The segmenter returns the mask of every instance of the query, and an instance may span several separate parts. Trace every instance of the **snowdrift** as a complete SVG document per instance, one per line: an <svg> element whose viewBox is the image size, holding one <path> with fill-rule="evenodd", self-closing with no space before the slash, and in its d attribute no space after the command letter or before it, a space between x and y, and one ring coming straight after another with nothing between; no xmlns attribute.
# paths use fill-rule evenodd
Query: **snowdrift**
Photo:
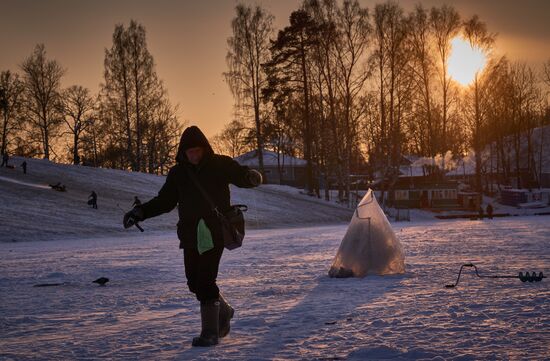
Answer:
<svg viewBox="0 0 550 361"><path fill-rule="evenodd" d="M388 220L379 205L372 190L369 190L358 205L332 265L329 271L329 276L338 278L349 277L363 277L369 274L383 275L396 274L401 274L405 272L403 248L396 236Z"/></svg>

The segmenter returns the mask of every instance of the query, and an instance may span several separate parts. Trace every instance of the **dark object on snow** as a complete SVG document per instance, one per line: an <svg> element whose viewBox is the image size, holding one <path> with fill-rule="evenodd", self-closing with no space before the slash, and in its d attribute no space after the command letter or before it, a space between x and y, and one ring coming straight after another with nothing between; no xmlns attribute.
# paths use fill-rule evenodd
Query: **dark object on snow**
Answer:
<svg viewBox="0 0 550 361"><path fill-rule="evenodd" d="M482 206L480 206L478 213L479 211L479 219L483 219L484 215L484 211Z"/></svg>
<svg viewBox="0 0 550 361"><path fill-rule="evenodd" d="M27 172L27 163L28 162L24 161L23 162L21 165L22 168L25 175Z"/></svg>
<svg viewBox="0 0 550 361"><path fill-rule="evenodd" d="M56 286L60 286L64 284L62 283L44 283L42 284L37 284L32 286L35 287L45 287Z"/></svg>
<svg viewBox="0 0 550 361"><path fill-rule="evenodd" d="M97 209L97 195L95 191L92 191L88 198L88 205L90 205L93 207L91 208Z"/></svg>
<svg viewBox="0 0 550 361"><path fill-rule="evenodd" d="M192 346L207 347L218 344L219 334L219 321L220 303L218 300L202 301L200 305L201 319L201 323L202 329L199 337L195 337L192 342Z"/></svg>
<svg viewBox="0 0 550 361"><path fill-rule="evenodd" d="M511 279L515 278L519 279L523 282L540 282L544 278L548 278L542 274L544 272L540 272L538 275L534 271L530 276L529 272L526 272L525 275L521 272L516 276L506 275L480 275L477 268L474 264L470 263L466 263L461 266L459 272L457 279L455 284L448 284L444 286L447 288L453 288L457 286L460 280L461 274L464 267L473 267L475 271L476 276L480 278L491 278L495 279L500 278L506 278Z"/></svg>
<svg viewBox="0 0 550 361"><path fill-rule="evenodd" d="M489 219L493 219L493 206L489 203L486 208L486 212Z"/></svg>
<svg viewBox="0 0 550 361"><path fill-rule="evenodd" d="M1 167L3 167L5 165L8 169L9 167L8 163L9 159L9 156L6 151L6 153L3 153L2 158L2 162L0 166Z"/></svg>
<svg viewBox="0 0 550 361"><path fill-rule="evenodd" d="M57 191L64 192L66 191L66 186L61 184L59 181L58 183L54 185L50 184L49 185L51 188Z"/></svg>
<svg viewBox="0 0 550 361"><path fill-rule="evenodd" d="M103 286L108 282L109 282L109 278L103 277L101 277L91 282L96 283L100 285Z"/></svg>
<svg viewBox="0 0 550 361"><path fill-rule="evenodd" d="M329 271L329 277L334 278L345 278L354 277L353 271L342 267L338 268L331 268Z"/></svg>

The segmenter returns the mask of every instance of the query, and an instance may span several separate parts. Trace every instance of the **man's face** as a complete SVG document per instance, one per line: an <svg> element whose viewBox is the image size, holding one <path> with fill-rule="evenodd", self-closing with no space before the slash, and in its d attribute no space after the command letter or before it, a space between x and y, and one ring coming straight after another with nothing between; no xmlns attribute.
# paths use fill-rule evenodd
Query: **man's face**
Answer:
<svg viewBox="0 0 550 361"><path fill-rule="evenodd" d="M195 165L199 164L203 157L204 152L202 147L192 147L194 148L190 148L185 151L187 158L191 164Z"/></svg>

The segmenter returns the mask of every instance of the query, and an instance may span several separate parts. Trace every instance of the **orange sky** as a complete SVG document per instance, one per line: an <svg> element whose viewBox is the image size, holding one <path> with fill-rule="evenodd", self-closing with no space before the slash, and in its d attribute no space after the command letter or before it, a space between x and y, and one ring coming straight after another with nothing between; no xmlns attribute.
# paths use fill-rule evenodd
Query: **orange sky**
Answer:
<svg viewBox="0 0 550 361"><path fill-rule="evenodd" d="M231 34L230 23L234 13L235 0L158 0L154 1L132 0L0 0L0 70L19 71L18 66L31 52L37 43L44 43L49 56L58 60L67 70L63 83L65 87L76 83L85 86L96 92L103 75L104 49L111 46L112 33L116 23L129 23L130 19L134 19L146 26L148 47L155 59L158 74L165 83L172 102L180 104L180 118L201 127L208 136L212 136L231 120L233 99L222 75L225 70L226 40ZM524 60L535 66L550 58L550 27L549 22L550 0L456 0L446 2L454 5L464 18L477 13L487 24L490 31L499 33L497 47L499 52L508 54L512 60ZM275 16L275 26L278 30L287 24L290 13L299 7L300 0L260 0L246 3L261 4ZM427 0L420 2L428 7L445 3L444 1ZM420 1L403 0L398 2L408 9ZM362 4L371 8L380 1L360 0Z"/></svg>

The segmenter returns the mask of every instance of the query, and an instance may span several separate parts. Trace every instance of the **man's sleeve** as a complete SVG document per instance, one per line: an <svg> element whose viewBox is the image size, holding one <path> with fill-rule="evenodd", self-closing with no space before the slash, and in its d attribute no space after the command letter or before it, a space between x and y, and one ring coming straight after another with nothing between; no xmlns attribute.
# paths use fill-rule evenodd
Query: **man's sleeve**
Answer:
<svg viewBox="0 0 550 361"><path fill-rule="evenodd" d="M229 157L225 157L225 165L227 172L229 176L229 182L241 188L251 188L255 186L255 185L251 183L249 179L248 174L250 168L247 166L243 166L233 159Z"/></svg>
<svg viewBox="0 0 550 361"><path fill-rule="evenodd" d="M169 212L174 209L178 202L179 197L178 193L175 167L170 169L170 170L166 178L165 184L161 188L156 197L138 207L140 207L144 212L144 219L150 218Z"/></svg>

